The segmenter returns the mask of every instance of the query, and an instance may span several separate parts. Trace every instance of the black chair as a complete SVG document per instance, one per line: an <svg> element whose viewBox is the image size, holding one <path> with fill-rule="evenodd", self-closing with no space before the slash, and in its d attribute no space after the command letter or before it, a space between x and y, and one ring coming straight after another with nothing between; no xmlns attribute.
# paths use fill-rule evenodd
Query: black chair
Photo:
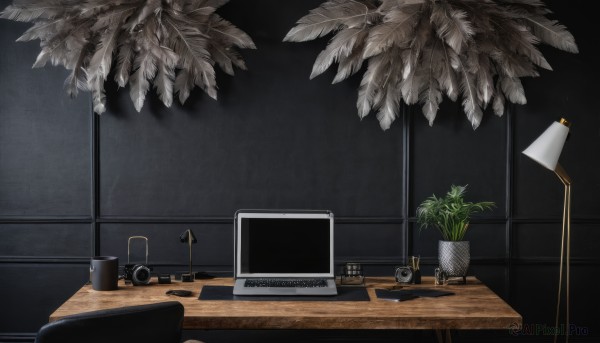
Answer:
<svg viewBox="0 0 600 343"><path fill-rule="evenodd" d="M126 307L90 312L69 316L45 325L39 330L35 342L42 343L179 343L181 339L184 313L184 308L182 304L175 301L152 304Z"/></svg>

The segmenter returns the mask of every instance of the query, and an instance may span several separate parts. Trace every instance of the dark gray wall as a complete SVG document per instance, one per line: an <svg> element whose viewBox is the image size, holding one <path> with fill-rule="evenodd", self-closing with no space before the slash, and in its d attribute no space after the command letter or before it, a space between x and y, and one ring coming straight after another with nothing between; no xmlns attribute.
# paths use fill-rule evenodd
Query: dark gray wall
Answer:
<svg viewBox="0 0 600 343"><path fill-rule="evenodd" d="M197 269L230 274L232 267L232 215L239 208L327 208L336 214L336 262L361 261L367 274L390 275L394 266L406 260L406 255L421 254L428 275L436 263L438 233L418 230L414 223L415 208L427 195L444 193L452 183L470 185L469 199L495 201L499 207L475 220L468 235L472 248L472 271L523 315L525 324L552 324L554 316L563 188L555 176L519 153L556 118L564 115L575 124L561 161L573 178L572 324L591 329L591 336L575 338L588 341L598 340L598 315L593 304L595 284L591 281L599 267L600 216L597 195L600 191L599 119L595 111L594 33L586 31L593 20L591 3L550 1L549 6L576 37L581 53L575 56L544 47L543 52L555 70L524 81L528 98L527 106L512 106L501 119L488 112L477 132L472 130L459 106L446 100L433 127L429 127L418 108L403 108L403 114L388 132L382 132L373 114L360 122L354 105L361 75L332 86L333 71L309 81L310 67L328 39L301 44L280 42L297 19L321 1L234 0L218 11L252 36L259 50L242 52L250 70L237 72L235 78L218 72L219 98L216 102L197 89L184 106L165 107L151 94L139 115L133 108L127 90L108 89L108 112L100 117L93 115L87 93L71 101L61 88L66 72L61 68L30 69L39 49L37 43L13 43L29 25L0 20L0 201L0 341L28 341L52 312L87 280L89 257L94 254L115 255L126 261L127 237L138 234L150 237L150 262L163 271L183 270L188 256L177 235L190 227L200 239L193 251ZM188 335L215 341L353 340L364 341L404 339L429 342L434 336L421 332L307 332L192 332ZM463 341L512 340L506 331L482 334L465 332L456 334ZM542 336L525 336L516 341L549 340ZM10 1L0 0L4 8Z"/></svg>

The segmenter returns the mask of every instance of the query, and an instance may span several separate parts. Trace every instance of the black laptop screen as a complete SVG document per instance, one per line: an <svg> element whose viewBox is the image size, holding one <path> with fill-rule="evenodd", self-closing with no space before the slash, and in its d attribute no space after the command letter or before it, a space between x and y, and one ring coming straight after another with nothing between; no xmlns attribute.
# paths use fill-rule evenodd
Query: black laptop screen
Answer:
<svg viewBox="0 0 600 343"><path fill-rule="evenodd" d="M331 246L330 219L282 218L241 218L240 253L240 273L245 274L290 274L305 273L309 274L324 273L330 273L330 252Z"/></svg>

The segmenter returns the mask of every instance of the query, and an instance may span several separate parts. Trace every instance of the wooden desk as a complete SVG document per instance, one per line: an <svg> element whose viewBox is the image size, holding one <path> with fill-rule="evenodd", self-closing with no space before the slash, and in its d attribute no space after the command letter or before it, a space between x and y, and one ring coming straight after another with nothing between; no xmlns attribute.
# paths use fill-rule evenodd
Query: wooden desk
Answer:
<svg viewBox="0 0 600 343"><path fill-rule="evenodd" d="M203 285L232 285L232 278L218 278L210 280L198 280L192 283L184 283L177 281L171 284L157 284L155 278L150 286L138 286L124 285L121 280L118 291L93 291L90 285L86 285L55 311L50 317L51 322L68 315L97 310L175 300L181 302L185 308L184 329L435 329L507 329L516 324L520 327L522 323L522 317L487 287L475 278L468 278L468 285L458 285L436 286L455 293L455 295L436 298L419 298L402 302L394 302L377 299L374 288L390 287L396 285L392 277L372 277L365 279L371 301L352 302L304 301L199 301L198 296ZM189 297L178 297L164 294L168 289L185 289L193 291L193 295ZM432 277L423 277L423 284L405 287L435 288Z"/></svg>

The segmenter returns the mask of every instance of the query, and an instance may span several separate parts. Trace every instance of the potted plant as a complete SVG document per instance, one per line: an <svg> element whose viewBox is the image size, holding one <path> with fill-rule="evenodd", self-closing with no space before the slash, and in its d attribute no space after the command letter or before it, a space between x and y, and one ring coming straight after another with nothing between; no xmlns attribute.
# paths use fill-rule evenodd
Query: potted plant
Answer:
<svg viewBox="0 0 600 343"><path fill-rule="evenodd" d="M445 197L436 197L435 194L423 201L417 209L417 221L421 229L429 227L434 227L441 233L443 240L439 240L438 255L441 270L448 276L461 276L465 280L470 261L470 246L469 241L463 240L469 226L470 219L472 214L491 209L495 206L495 202L482 202L474 203L465 201L464 196L467 186L460 186L452 185L450 190Z"/></svg>

